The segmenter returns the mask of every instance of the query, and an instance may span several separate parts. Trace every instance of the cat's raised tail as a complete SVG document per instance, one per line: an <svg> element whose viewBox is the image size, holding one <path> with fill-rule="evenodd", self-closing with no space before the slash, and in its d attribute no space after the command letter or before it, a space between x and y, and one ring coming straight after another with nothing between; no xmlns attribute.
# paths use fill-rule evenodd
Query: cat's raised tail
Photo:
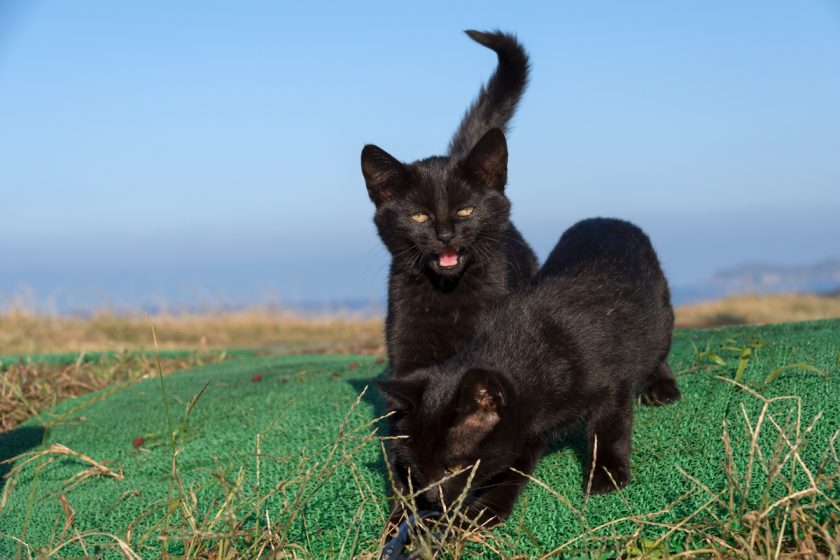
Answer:
<svg viewBox="0 0 840 560"><path fill-rule="evenodd" d="M481 32L467 29L466 34L480 44L496 52L498 56L498 67L465 114L455 134L450 142L448 152L450 157L461 158L466 156L486 131L492 128L498 128L505 132L528 82L529 66L528 54L514 35L499 31L491 32Z"/></svg>

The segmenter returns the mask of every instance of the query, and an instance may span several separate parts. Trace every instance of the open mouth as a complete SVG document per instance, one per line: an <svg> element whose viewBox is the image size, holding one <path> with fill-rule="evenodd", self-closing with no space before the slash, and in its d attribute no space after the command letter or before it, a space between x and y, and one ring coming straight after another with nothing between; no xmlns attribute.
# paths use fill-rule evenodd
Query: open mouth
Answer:
<svg viewBox="0 0 840 560"><path fill-rule="evenodd" d="M453 249L446 249L439 252L438 255L438 263L441 268L453 268L457 266L460 262L460 258L457 250Z"/></svg>
<svg viewBox="0 0 840 560"><path fill-rule="evenodd" d="M444 276L451 276L460 274L466 264L467 259L465 254L457 249L453 249L447 248L435 253L429 262L431 269Z"/></svg>

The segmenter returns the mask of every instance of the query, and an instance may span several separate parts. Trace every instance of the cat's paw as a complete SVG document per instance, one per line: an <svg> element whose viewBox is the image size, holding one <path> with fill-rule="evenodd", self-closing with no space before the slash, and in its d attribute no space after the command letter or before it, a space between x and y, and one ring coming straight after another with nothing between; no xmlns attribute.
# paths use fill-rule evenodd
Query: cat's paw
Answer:
<svg viewBox="0 0 840 560"><path fill-rule="evenodd" d="M613 465L609 466L603 465L596 465L591 480L584 480L584 488L588 488L591 495L608 493L625 486L629 483L630 477L629 468L623 465Z"/></svg>
<svg viewBox="0 0 840 560"><path fill-rule="evenodd" d="M658 406L672 403L680 400L681 394L677 385L673 379L664 379L660 378L647 384L642 396L645 403L651 405Z"/></svg>

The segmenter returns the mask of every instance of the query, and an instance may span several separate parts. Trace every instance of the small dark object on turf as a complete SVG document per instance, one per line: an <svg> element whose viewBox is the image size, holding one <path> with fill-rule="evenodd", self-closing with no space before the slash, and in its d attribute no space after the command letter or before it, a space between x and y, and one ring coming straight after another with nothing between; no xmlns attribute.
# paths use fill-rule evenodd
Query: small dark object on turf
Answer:
<svg viewBox="0 0 840 560"><path fill-rule="evenodd" d="M417 519L414 514L409 514L407 518L400 524L396 535L385 544L380 555L380 560L412 560L420 557L417 553L407 554L402 552L409 538L411 529L415 526ZM438 512L425 510L417 513L421 519L434 517L440 515Z"/></svg>
<svg viewBox="0 0 840 560"><path fill-rule="evenodd" d="M336 371L334 371L331 373L331 377L334 378L338 378L341 376L340 372Z"/></svg>
<svg viewBox="0 0 840 560"><path fill-rule="evenodd" d="M132 441L132 445L136 448L142 447L145 443L145 441L143 437L135 437Z"/></svg>
<svg viewBox="0 0 840 560"><path fill-rule="evenodd" d="M259 382L263 379L262 378L261 374L255 374L251 377L251 381L254 382Z"/></svg>
<svg viewBox="0 0 840 560"><path fill-rule="evenodd" d="M353 370L357 369L358 367L358 363L356 362L352 362L348 365L348 369Z"/></svg>
<svg viewBox="0 0 840 560"><path fill-rule="evenodd" d="M375 363L379 364L383 364L385 361L385 360L384 356L380 356L376 358Z"/></svg>

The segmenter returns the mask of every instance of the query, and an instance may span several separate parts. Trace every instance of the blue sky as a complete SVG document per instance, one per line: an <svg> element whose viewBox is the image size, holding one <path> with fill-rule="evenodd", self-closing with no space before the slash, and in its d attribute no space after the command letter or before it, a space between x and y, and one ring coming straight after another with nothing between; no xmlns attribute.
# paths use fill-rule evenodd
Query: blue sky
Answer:
<svg viewBox="0 0 840 560"><path fill-rule="evenodd" d="M613 215L633 220L649 231L673 285L689 284L740 262L807 263L840 253L840 5L832 1L658 2L545 2L379 3L20 1L0 2L0 298L10 298L29 285L38 300L85 304L137 305L154 301L212 304L251 301L297 302L352 298L378 300L384 293L388 260L371 224L372 210L359 169L359 153L364 143L376 143L403 161L442 153L466 107L495 67L495 57L460 33L465 28L515 31L532 55L532 80L510 134L509 195L514 204L514 221L542 257L568 225L591 215Z"/></svg>

